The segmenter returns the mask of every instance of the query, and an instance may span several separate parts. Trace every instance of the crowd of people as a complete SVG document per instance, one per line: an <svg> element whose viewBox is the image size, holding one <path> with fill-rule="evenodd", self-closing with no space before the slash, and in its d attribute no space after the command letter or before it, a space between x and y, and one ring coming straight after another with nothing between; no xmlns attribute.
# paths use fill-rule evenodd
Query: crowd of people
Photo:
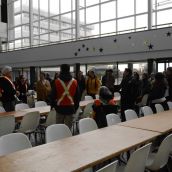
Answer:
<svg viewBox="0 0 172 172"><path fill-rule="evenodd" d="M123 74L123 78L119 86L115 88L115 77L112 69L107 69L104 76L100 80L97 76L94 70L89 70L86 77L84 76L82 71L79 71L75 78L71 75L70 71L70 67L67 63L60 66L60 73L55 73L54 79L51 79L49 75L47 75L43 72L40 73L40 79L36 82L35 86L35 90L37 93L37 100L45 101L52 106L51 107L56 109L57 113L57 123L64 123L71 127L72 123L72 114L74 114L79 106L79 103L82 99L83 95L89 95L95 100L93 104L94 117L97 123L100 128L108 125L99 121L105 121L105 119L99 119L97 114L102 114L115 113L117 112L116 103L113 95L116 91L120 92L121 96L120 108L121 116L121 121L126 121L124 111L128 109L134 109L138 113L138 108L137 104L142 101L143 95L148 95L147 103L153 110L155 113L155 109L154 105L158 103L162 104L165 110L168 109L167 100L172 102L172 68L170 67L163 73L159 72L150 76L146 73L143 73L141 77L137 72L132 72L132 69L126 68ZM17 99L24 103L27 103L27 93L29 88L29 84L27 79L22 75L14 82L12 82L12 68L9 66L5 66L1 71L2 76L0 76L0 100L3 106L6 111L14 111ZM96 100L96 95L99 94L99 100Z"/></svg>

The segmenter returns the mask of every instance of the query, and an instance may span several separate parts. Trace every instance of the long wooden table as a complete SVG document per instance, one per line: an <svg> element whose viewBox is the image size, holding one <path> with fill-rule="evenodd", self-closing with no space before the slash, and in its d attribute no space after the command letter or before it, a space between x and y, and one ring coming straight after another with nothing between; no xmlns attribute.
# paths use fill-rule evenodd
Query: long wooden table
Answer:
<svg viewBox="0 0 172 172"><path fill-rule="evenodd" d="M135 119L120 123L117 125L123 126L135 128L146 130L153 131L161 133L166 133L172 131L172 110L168 110L160 113L150 115L136 119Z"/></svg>
<svg viewBox="0 0 172 172"><path fill-rule="evenodd" d="M81 109L85 107L86 105L90 103L94 103L94 100L82 100L84 101L80 101L79 105L81 108ZM117 105L118 105L121 99L119 98L121 97L116 97L114 98L117 103Z"/></svg>
<svg viewBox="0 0 172 172"><path fill-rule="evenodd" d="M28 112L40 111L38 112L42 115L46 115L49 111L50 113L50 106L41 106L43 107L38 107L32 108L21 110L21 111L29 113Z"/></svg>
<svg viewBox="0 0 172 172"><path fill-rule="evenodd" d="M13 115L14 116L16 120L21 119L26 113L35 111L39 111L40 113L40 115L46 115L49 111L50 113L50 106L46 106L42 107L39 107L26 109L18 111L8 112L4 112L0 113L0 116L11 115Z"/></svg>
<svg viewBox="0 0 172 172"><path fill-rule="evenodd" d="M24 150L0 157L0 172L55 172L72 172L81 171L89 167L91 167L113 157L117 156L123 152L150 141L159 135L160 133L138 129L128 127L113 125L115 126L108 127L83 134L75 136L39 146L30 149Z"/></svg>

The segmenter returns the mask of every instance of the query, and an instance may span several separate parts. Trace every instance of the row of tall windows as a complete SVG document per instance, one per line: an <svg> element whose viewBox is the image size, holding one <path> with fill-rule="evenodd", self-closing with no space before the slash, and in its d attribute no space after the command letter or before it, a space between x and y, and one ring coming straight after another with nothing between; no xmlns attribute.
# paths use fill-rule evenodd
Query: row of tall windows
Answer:
<svg viewBox="0 0 172 172"><path fill-rule="evenodd" d="M7 44L3 44L3 50L5 51L29 47L38 46L60 42L75 40L111 35L119 34L144 30L148 30L148 15L150 15L148 11L148 0L8 0L8 37ZM172 0L152 0L151 12L152 18L152 28L168 27L172 25Z"/></svg>

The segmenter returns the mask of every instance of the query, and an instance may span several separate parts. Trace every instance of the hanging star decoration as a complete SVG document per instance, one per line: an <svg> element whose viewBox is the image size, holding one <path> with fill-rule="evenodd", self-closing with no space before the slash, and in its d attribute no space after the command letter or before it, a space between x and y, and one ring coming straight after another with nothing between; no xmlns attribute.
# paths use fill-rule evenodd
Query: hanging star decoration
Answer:
<svg viewBox="0 0 172 172"><path fill-rule="evenodd" d="M85 46L85 44L82 44L83 49Z"/></svg>
<svg viewBox="0 0 172 172"><path fill-rule="evenodd" d="M152 45L151 42L148 46L149 50L152 49L153 49L154 45Z"/></svg>
<svg viewBox="0 0 172 172"><path fill-rule="evenodd" d="M131 36L129 36L128 39L131 39Z"/></svg>
<svg viewBox="0 0 172 172"><path fill-rule="evenodd" d="M102 52L103 52L103 48L100 48L99 51Z"/></svg>
<svg viewBox="0 0 172 172"><path fill-rule="evenodd" d="M87 46L86 51L89 51L89 48Z"/></svg>
<svg viewBox="0 0 172 172"><path fill-rule="evenodd" d="M94 53L96 49L94 46L93 49Z"/></svg>
<svg viewBox="0 0 172 172"><path fill-rule="evenodd" d="M172 33L168 31L166 34L167 37L170 37Z"/></svg>
<svg viewBox="0 0 172 172"><path fill-rule="evenodd" d="M76 52L73 54L76 56L79 54Z"/></svg>
<svg viewBox="0 0 172 172"><path fill-rule="evenodd" d="M114 40L114 43L118 42L117 41L116 37Z"/></svg>

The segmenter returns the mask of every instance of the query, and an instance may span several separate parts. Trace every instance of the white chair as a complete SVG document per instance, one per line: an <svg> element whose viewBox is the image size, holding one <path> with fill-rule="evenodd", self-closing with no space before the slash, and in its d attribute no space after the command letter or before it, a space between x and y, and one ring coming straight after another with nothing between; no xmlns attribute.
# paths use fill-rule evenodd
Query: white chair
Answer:
<svg viewBox="0 0 172 172"><path fill-rule="evenodd" d="M1 105L0 107L0 113L3 112L5 112L5 110Z"/></svg>
<svg viewBox="0 0 172 172"><path fill-rule="evenodd" d="M126 121L138 118L138 117L135 111L131 109L127 109L129 110L125 110L125 111L124 114L125 112Z"/></svg>
<svg viewBox="0 0 172 172"><path fill-rule="evenodd" d="M157 171L161 169L166 166L168 161L170 152L172 147L172 134L169 135L164 139L159 147L158 152L156 153L150 153L150 154L147 161L146 168L147 168L152 171Z"/></svg>
<svg viewBox="0 0 172 172"><path fill-rule="evenodd" d="M106 115L107 125L109 126L114 125L121 122L121 120L119 116L120 115L114 114L113 113L111 114Z"/></svg>
<svg viewBox="0 0 172 172"><path fill-rule="evenodd" d="M24 110L25 109L29 109L30 108L28 104L24 103L19 103L21 104L16 104L15 107L15 111Z"/></svg>
<svg viewBox="0 0 172 172"><path fill-rule="evenodd" d="M78 125L79 119L81 118L82 110L79 106L77 110L75 113L76 114L73 114L72 128L71 131L72 129L72 133L74 136L75 132L79 132Z"/></svg>
<svg viewBox="0 0 172 172"><path fill-rule="evenodd" d="M53 124L55 125L48 126L46 130L46 143L47 143L57 140L62 139L67 137L71 137L72 135L72 134L69 128L64 124Z"/></svg>
<svg viewBox="0 0 172 172"><path fill-rule="evenodd" d="M95 95L96 99L99 99L99 94L97 94Z"/></svg>
<svg viewBox="0 0 172 172"><path fill-rule="evenodd" d="M156 112L159 113L164 111L164 109L162 105L160 104L155 104Z"/></svg>
<svg viewBox="0 0 172 172"><path fill-rule="evenodd" d="M35 107L40 107L47 106L47 103L44 101L38 101L36 102L35 103Z"/></svg>
<svg viewBox="0 0 172 172"><path fill-rule="evenodd" d="M15 152L21 150L29 148L33 147L32 146L26 135L25 135L21 133L10 133L12 134L5 135L0 137L0 156Z"/></svg>
<svg viewBox="0 0 172 172"><path fill-rule="evenodd" d="M98 129L98 127L94 119L90 118L86 118L79 120L79 132L80 134L88 132L94 130Z"/></svg>
<svg viewBox="0 0 172 172"><path fill-rule="evenodd" d="M83 111L82 116L83 118L88 117L92 114L93 110L92 108L93 104L94 103L88 103L85 107Z"/></svg>
<svg viewBox="0 0 172 172"><path fill-rule="evenodd" d="M146 163L150 149L151 145L151 143L148 144L138 149L134 152L131 155L126 165L124 166L120 166L117 170L117 172L144 172L145 170Z"/></svg>
<svg viewBox="0 0 172 172"><path fill-rule="evenodd" d="M85 101L89 100L93 100L92 96L86 95L85 97Z"/></svg>
<svg viewBox="0 0 172 172"><path fill-rule="evenodd" d="M121 94L118 92L114 92L114 97L121 97Z"/></svg>
<svg viewBox="0 0 172 172"><path fill-rule="evenodd" d="M140 102L137 104L139 107L146 106L149 94L145 94L142 98L141 102Z"/></svg>
<svg viewBox="0 0 172 172"><path fill-rule="evenodd" d="M170 111L172 108L172 102L168 101L167 103L169 108Z"/></svg>
<svg viewBox="0 0 172 172"><path fill-rule="evenodd" d="M45 123L41 123L38 128L38 132L40 133L40 138L43 144L44 142L45 144L45 131L47 127L51 125L56 124L56 111L54 110L52 110L48 113Z"/></svg>
<svg viewBox="0 0 172 172"><path fill-rule="evenodd" d="M15 127L15 117L12 115L8 115L10 116L1 116L0 119L0 137L4 135L9 134L13 132Z"/></svg>
<svg viewBox="0 0 172 172"><path fill-rule="evenodd" d="M145 106L141 108L142 112L143 112L144 116L151 115L153 114L153 112L151 108L152 107L146 106Z"/></svg>
<svg viewBox="0 0 172 172"><path fill-rule="evenodd" d="M102 168L95 172L116 172L117 166L118 165L118 161L115 161L111 163Z"/></svg>
<svg viewBox="0 0 172 172"><path fill-rule="evenodd" d="M30 134L35 132L39 124L40 117L40 113L36 111L37 112L30 112L25 115L24 116L21 122L20 128L19 128L18 132L19 132L27 134L31 135Z"/></svg>
<svg viewBox="0 0 172 172"><path fill-rule="evenodd" d="M45 124L42 124L46 127L47 127L51 125L56 124L56 111L54 110L52 110L48 113L47 118Z"/></svg>

